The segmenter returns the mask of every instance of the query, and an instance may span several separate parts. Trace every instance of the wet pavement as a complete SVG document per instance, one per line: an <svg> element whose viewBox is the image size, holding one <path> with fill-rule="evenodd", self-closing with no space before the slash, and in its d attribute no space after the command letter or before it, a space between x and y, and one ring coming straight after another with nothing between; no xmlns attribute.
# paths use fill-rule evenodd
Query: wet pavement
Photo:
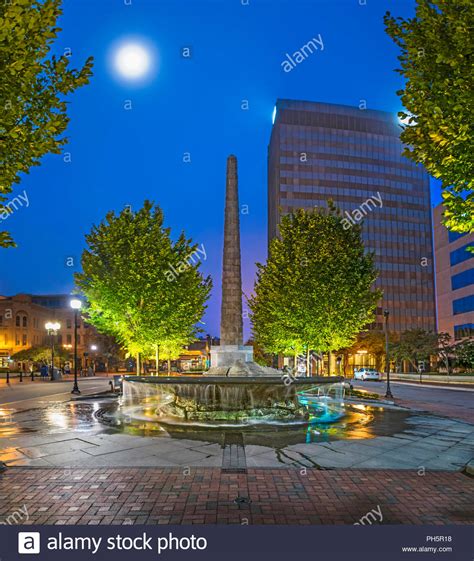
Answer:
<svg viewBox="0 0 474 561"><path fill-rule="evenodd" d="M413 410L427 412L456 419L470 423L474 423L474 387L467 388L430 386L426 384L410 384L406 382L392 382L391 387L395 403ZM386 382L365 382L352 380L351 382L355 388L371 391L384 397L386 390Z"/></svg>
<svg viewBox="0 0 474 561"><path fill-rule="evenodd" d="M151 467L170 466L216 467L237 471L255 467L310 467L320 469L349 468L394 469L461 470L474 454L474 425L460 421L422 414L413 414L405 410L364 405L351 406L347 417L332 425L266 426L264 430L258 426L223 429L152 423L141 421L118 424L114 411L117 407L117 400L113 398L45 403L30 409L17 409L10 405L0 406L0 460L9 466L56 467Z"/></svg>

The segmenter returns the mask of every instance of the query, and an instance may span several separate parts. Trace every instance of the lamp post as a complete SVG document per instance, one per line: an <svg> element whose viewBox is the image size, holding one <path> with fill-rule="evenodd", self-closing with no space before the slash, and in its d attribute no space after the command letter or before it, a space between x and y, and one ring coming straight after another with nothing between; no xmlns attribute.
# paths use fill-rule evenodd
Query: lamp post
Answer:
<svg viewBox="0 0 474 561"><path fill-rule="evenodd" d="M90 347L91 352L92 350L93 356L93 361L92 366L94 374L95 377L96 371L96 360L98 347L94 344L93 343Z"/></svg>
<svg viewBox="0 0 474 561"><path fill-rule="evenodd" d="M82 306L82 302L78 299L72 299L69 304L74 311L74 385L71 394L79 394L81 393L78 386L77 365L78 361L77 350L77 333L78 323L77 325L78 312Z"/></svg>
<svg viewBox="0 0 474 561"><path fill-rule="evenodd" d="M388 323L389 314L389 310L384 310L383 314L384 316L385 341L385 352L386 374L387 379L386 386L386 392L385 397L389 399L393 399L393 397L390 386L390 367L389 346Z"/></svg>
<svg viewBox="0 0 474 561"><path fill-rule="evenodd" d="M54 382L54 338L57 332L61 326L59 322L48 322L44 325L47 331L51 338L51 369L50 380Z"/></svg>

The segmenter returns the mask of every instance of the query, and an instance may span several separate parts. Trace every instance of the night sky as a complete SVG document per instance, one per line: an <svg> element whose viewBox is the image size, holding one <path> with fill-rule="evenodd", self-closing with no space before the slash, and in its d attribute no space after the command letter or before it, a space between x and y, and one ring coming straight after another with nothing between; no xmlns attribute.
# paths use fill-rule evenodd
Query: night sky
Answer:
<svg viewBox="0 0 474 561"><path fill-rule="evenodd" d="M241 205L248 205L248 213L241 216L244 291L248 294L253 286L255 263L266 259L266 152L271 130L273 105L278 97L356 105L364 98L369 108L396 112L402 108L395 92L402 86L402 78L392 70L398 66L396 47L385 33L382 18L386 10L406 17L413 13L414 2L397 0L288 0L244 0L65 0L60 25L63 29L56 44L58 54L72 48L71 66L81 65L90 54L95 57L94 75L89 84L69 96L69 143L64 149L70 156L49 156L14 188L16 196L26 190L29 203L0 224L13 233L18 248L0 250L0 294L69 292L73 287L73 272L78 270L86 232L112 209L119 211L127 204L137 209L147 197L161 206L174 235L183 229L199 244L204 244L207 256L202 269L213 276L215 285L203 328L218 335L220 296L220 279L226 158L231 152L238 157ZM109 61L114 48L123 41L132 39L149 46L155 56L155 68L146 83L135 84L119 79ZM282 68L283 59L320 34L325 46L287 74ZM192 58L182 58L181 51L190 46ZM439 202L437 189L432 202ZM183 162L189 152L191 162Z"/></svg>

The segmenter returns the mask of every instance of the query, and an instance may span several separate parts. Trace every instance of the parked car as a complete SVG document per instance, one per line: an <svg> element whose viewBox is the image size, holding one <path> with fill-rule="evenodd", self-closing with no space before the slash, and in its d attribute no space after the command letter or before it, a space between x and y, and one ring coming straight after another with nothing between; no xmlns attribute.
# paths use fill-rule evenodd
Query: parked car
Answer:
<svg viewBox="0 0 474 561"><path fill-rule="evenodd" d="M364 381L368 380L379 381L381 380L381 375L376 369L370 368L360 368L354 372L354 380L360 380Z"/></svg>

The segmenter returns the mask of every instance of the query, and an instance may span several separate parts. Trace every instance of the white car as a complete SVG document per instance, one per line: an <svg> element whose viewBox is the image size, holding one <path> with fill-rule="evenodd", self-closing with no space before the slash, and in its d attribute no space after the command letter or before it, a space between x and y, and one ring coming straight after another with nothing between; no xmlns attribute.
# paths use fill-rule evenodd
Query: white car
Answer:
<svg viewBox="0 0 474 561"><path fill-rule="evenodd" d="M360 368L354 372L354 380L358 380L367 381L367 380L380 381L381 379L381 375L376 369L370 368Z"/></svg>

